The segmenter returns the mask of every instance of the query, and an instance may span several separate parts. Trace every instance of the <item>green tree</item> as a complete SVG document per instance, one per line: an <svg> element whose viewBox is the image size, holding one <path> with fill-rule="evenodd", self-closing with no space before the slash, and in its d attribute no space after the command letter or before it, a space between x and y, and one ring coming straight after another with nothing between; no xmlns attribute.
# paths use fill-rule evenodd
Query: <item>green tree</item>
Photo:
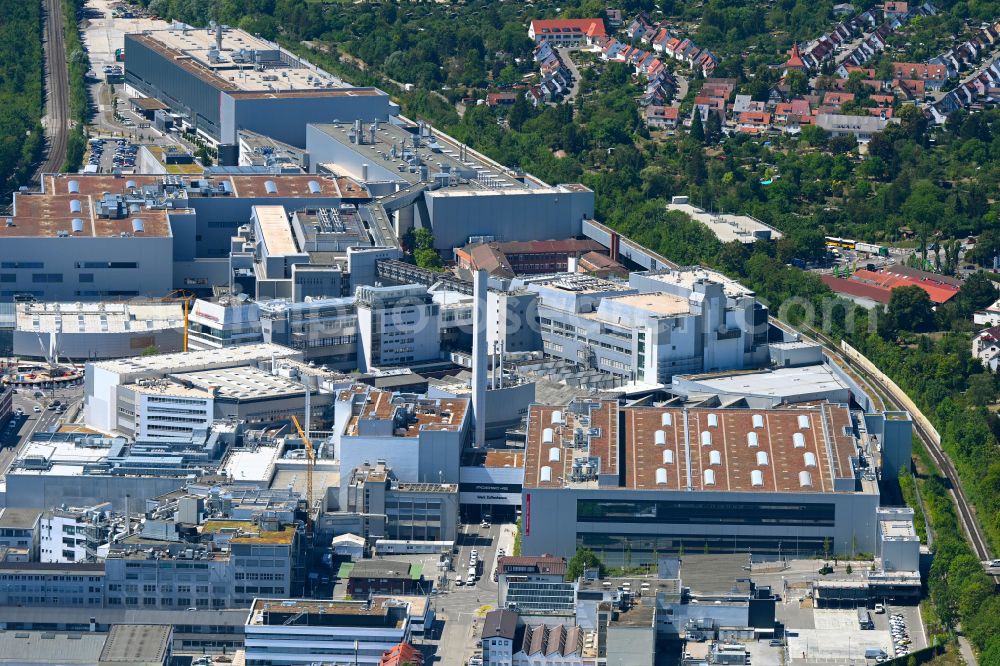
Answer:
<svg viewBox="0 0 1000 666"><path fill-rule="evenodd" d="M816 125L807 125L801 128L801 138L809 145L815 147L822 147L827 143L828 137L828 132L822 128Z"/></svg>
<svg viewBox="0 0 1000 666"><path fill-rule="evenodd" d="M992 403L996 400L997 394L995 377L991 374L985 373L980 373L971 376L968 381L968 387L966 393L966 397L972 405L981 407Z"/></svg>
<svg viewBox="0 0 1000 666"><path fill-rule="evenodd" d="M704 143L705 139L705 134L700 111L696 110L693 117L690 129L690 133L691 137L700 143Z"/></svg>
<svg viewBox="0 0 1000 666"><path fill-rule="evenodd" d="M809 85L808 78L805 73L799 70L790 70L785 77L785 82L788 87L792 95L803 95L809 93Z"/></svg>
<svg viewBox="0 0 1000 666"><path fill-rule="evenodd" d="M160 353L160 349L155 345L151 345L144 348L141 353L141 356L145 357L150 356L158 355Z"/></svg>
<svg viewBox="0 0 1000 666"><path fill-rule="evenodd" d="M988 277L985 272L980 271L969 276L963 283L956 297L959 316L967 320L975 311L984 308L998 299L998 293L996 283Z"/></svg>
<svg viewBox="0 0 1000 666"><path fill-rule="evenodd" d="M440 270L444 267L440 256L433 246L434 242L432 233L429 229L423 228L418 228L413 233L413 254L416 265L422 268L433 270Z"/></svg>
<svg viewBox="0 0 1000 666"><path fill-rule="evenodd" d="M714 144L719 142L723 135L720 117L718 113L710 112L705 127L705 138L707 143Z"/></svg>
<svg viewBox="0 0 1000 666"><path fill-rule="evenodd" d="M598 569L602 578L606 573L606 567L593 551L585 548L580 548L568 562L565 576L567 581L572 581L576 580L582 576L585 569Z"/></svg>
<svg viewBox="0 0 1000 666"><path fill-rule="evenodd" d="M892 290L886 314L886 318L890 333L901 331L923 332L932 330L934 326L934 315L930 298L926 292L918 286L906 286L896 288Z"/></svg>

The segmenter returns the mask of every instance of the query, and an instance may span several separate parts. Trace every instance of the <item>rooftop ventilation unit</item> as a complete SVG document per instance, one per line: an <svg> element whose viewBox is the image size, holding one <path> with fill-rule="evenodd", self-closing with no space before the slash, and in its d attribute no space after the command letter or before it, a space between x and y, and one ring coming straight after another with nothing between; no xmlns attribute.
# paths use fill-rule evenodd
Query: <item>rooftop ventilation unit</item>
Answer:
<svg viewBox="0 0 1000 666"><path fill-rule="evenodd" d="M665 431L661 430L657 430L655 433L655 444L659 446L664 446L666 443L666 435Z"/></svg>
<svg viewBox="0 0 1000 666"><path fill-rule="evenodd" d="M552 443L553 439L554 433L552 428L544 428L542 435L542 443Z"/></svg>
<svg viewBox="0 0 1000 666"><path fill-rule="evenodd" d="M666 412L661 415L661 425L666 426L672 426L672 413Z"/></svg>
<svg viewBox="0 0 1000 666"><path fill-rule="evenodd" d="M308 183L309 190L311 194L317 194L321 193L322 189L318 181L310 180Z"/></svg>
<svg viewBox="0 0 1000 666"><path fill-rule="evenodd" d="M801 487L805 488L812 487L813 483L811 474L807 471L801 471L799 474L799 482Z"/></svg>
<svg viewBox="0 0 1000 666"><path fill-rule="evenodd" d="M764 420L763 415L759 414L754 414L752 417L753 428L764 428Z"/></svg>
<svg viewBox="0 0 1000 666"><path fill-rule="evenodd" d="M560 410L552 411L551 418L551 424L562 424L562 413Z"/></svg>
<svg viewBox="0 0 1000 666"><path fill-rule="evenodd" d="M665 485L667 482L667 473L666 469L662 468L657 468L655 474L656 484L661 485Z"/></svg>
<svg viewBox="0 0 1000 666"><path fill-rule="evenodd" d="M709 486L714 486L716 481L715 475L715 471L710 469L705 470L703 475L704 481L704 485Z"/></svg>
<svg viewBox="0 0 1000 666"><path fill-rule="evenodd" d="M276 183L271 180L266 180L264 186L265 184L265 189L268 194L277 194L277 190Z"/></svg>
<svg viewBox="0 0 1000 666"><path fill-rule="evenodd" d="M810 426L810 418L806 415L798 415L798 427L801 429L808 429Z"/></svg>
<svg viewBox="0 0 1000 666"><path fill-rule="evenodd" d="M540 470L540 482L551 482L552 469L550 466L543 466Z"/></svg>
<svg viewBox="0 0 1000 666"><path fill-rule="evenodd" d="M71 221L72 230L74 234L82 233L84 229L84 221L80 218L73 218Z"/></svg>
<svg viewBox="0 0 1000 666"><path fill-rule="evenodd" d="M663 464L673 464L674 460L674 453L672 449L664 449L662 458Z"/></svg>
<svg viewBox="0 0 1000 666"><path fill-rule="evenodd" d="M712 446L712 434L708 431L701 431L701 442L702 446Z"/></svg>
<svg viewBox="0 0 1000 666"><path fill-rule="evenodd" d="M82 205L80 200L75 199L70 201L70 209L71 213L82 213Z"/></svg>
<svg viewBox="0 0 1000 666"><path fill-rule="evenodd" d="M137 181L129 179L126 183L126 188L129 189L135 189L137 186Z"/></svg>
<svg viewBox="0 0 1000 666"><path fill-rule="evenodd" d="M817 467L817 462L816 455L812 452L804 452L804 463L806 467Z"/></svg>
<svg viewBox="0 0 1000 666"><path fill-rule="evenodd" d="M794 448L805 448L805 438L803 433L797 432L793 434L793 442Z"/></svg>
<svg viewBox="0 0 1000 666"><path fill-rule="evenodd" d="M751 485L754 487L762 487L764 484L763 473L759 470L751 470Z"/></svg>
<svg viewBox="0 0 1000 666"><path fill-rule="evenodd" d="M757 433L752 431L747 433L747 442L749 447L759 447L759 442Z"/></svg>
<svg viewBox="0 0 1000 666"><path fill-rule="evenodd" d="M133 233L144 233L144 223L142 219L136 218L131 221Z"/></svg>
<svg viewBox="0 0 1000 666"><path fill-rule="evenodd" d="M708 427L718 427L718 417L715 413L711 413L707 415Z"/></svg>
<svg viewBox="0 0 1000 666"><path fill-rule="evenodd" d="M758 466L766 466L769 464L767 452L763 451L758 451L756 455L757 463Z"/></svg>
<svg viewBox="0 0 1000 666"><path fill-rule="evenodd" d="M720 451L714 450L709 452L709 465L721 465L721 455Z"/></svg>
<svg viewBox="0 0 1000 666"><path fill-rule="evenodd" d="M79 182L76 180L69 180L68 183L68 193L73 194L79 194Z"/></svg>
<svg viewBox="0 0 1000 666"><path fill-rule="evenodd" d="M549 449L549 462L559 462L561 454L561 448L554 446Z"/></svg>

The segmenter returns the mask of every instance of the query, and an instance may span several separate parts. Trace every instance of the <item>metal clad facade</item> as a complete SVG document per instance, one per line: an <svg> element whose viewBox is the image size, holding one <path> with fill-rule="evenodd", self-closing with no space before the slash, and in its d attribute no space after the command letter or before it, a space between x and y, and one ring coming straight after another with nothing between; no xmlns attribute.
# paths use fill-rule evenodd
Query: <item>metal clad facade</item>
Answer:
<svg viewBox="0 0 1000 666"><path fill-rule="evenodd" d="M125 65L125 80L127 84L149 96L159 99L171 107L174 112L187 113L191 122L215 139L221 137L220 108L220 93L218 88L186 70L139 42L129 35L125 35L125 45L128 55Z"/></svg>

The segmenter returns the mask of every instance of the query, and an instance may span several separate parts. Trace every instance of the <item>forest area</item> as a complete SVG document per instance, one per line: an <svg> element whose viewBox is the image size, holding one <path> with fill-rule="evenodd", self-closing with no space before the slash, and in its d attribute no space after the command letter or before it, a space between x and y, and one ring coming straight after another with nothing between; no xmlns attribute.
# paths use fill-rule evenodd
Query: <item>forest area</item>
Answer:
<svg viewBox="0 0 1000 666"><path fill-rule="evenodd" d="M40 157L44 142L44 131L40 122L43 111L43 58L41 36L41 4L16 0L0 0L0 66L0 191L5 192L15 189L30 177L33 165Z"/></svg>

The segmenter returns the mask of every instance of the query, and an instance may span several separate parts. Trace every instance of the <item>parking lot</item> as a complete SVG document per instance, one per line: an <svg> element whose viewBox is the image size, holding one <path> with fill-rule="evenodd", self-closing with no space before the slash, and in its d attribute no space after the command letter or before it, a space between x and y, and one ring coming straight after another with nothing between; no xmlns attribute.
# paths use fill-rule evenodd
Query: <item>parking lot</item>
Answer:
<svg viewBox="0 0 1000 666"><path fill-rule="evenodd" d="M909 652L925 647L926 643L917 607L888 607L885 613L870 612L875 628L868 630L860 630L856 609L821 609L801 608L798 603L781 603L778 608L778 617L786 626L788 663L797 665L859 663L864 663L866 650L873 649L883 650L887 657L904 656ZM897 624L896 637L900 640L910 640L906 645L896 641L890 628L890 621Z"/></svg>
<svg viewBox="0 0 1000 666"><path fill-rule="evenodd" d="M126 139L90 139L89 147L88 165L96 166L99 173L110 173L126 171L133 171L135 167L138 148Z"/></svg>

